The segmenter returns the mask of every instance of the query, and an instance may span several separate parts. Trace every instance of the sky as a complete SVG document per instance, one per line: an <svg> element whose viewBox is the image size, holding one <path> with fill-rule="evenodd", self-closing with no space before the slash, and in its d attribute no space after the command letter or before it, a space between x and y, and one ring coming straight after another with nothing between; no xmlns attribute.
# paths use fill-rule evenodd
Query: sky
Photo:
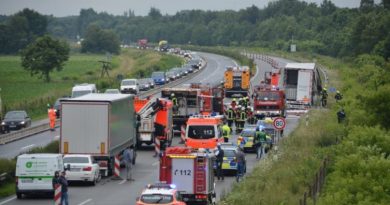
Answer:
<svg viewBox="0 0 390 205"><path fill-rule="evenodd" d="M42 14L51 15L58 17L73 15L78 15L81 9L93 8L96 12L105 12L116 15L123 15L124 12L130 9L134 11L135 15L140 16L147 15L151 7L158 8L162 14L174 14L178 11L183 10L199 9L204 10L224 10L228 9L237 10L254 5L260 8L262 8L270 2L276 0L0 0L0 15L11 15L25 8L29 8L37 11ZM347 7L351 8L359 6L361 0L331 0L337 7ZM317 3L319 6L323 0L306 0L304 1ZM375 0L376 3L381 0Z"/></svg>

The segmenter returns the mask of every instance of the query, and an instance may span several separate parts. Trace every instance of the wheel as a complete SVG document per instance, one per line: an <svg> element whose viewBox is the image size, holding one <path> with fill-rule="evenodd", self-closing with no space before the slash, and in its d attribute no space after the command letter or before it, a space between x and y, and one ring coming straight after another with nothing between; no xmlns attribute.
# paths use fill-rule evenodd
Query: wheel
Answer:
<svg viewBox="0 0 390 205"><path fill-rule="evenodd" d="M16 193L17 199L22 199L22 197L23 197L21 193L18 192Z"/></svg>

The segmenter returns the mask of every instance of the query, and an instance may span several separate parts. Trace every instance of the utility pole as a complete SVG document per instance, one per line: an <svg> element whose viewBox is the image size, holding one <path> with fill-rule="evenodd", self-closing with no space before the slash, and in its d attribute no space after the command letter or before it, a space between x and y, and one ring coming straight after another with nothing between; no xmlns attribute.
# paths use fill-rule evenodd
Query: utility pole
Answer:
<svg viewBox="0 0 390 205"><path fill-rule="evenodd" d="M2 113L3 115L2 110L2 106L1 93L1 87L0 90L0 121L2 118Z"/></svg>

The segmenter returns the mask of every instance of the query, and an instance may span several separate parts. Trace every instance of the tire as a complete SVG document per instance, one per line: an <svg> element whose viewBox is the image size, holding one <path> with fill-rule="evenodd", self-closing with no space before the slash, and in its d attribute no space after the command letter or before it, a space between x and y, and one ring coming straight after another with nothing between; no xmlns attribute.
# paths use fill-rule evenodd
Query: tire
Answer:
<svg viewBox="0 0 390 205"><path fill-rule="evenodd" d="M16 194L17 198L18 199L22 199L23 197L22 193L17 192Z"/></svg>

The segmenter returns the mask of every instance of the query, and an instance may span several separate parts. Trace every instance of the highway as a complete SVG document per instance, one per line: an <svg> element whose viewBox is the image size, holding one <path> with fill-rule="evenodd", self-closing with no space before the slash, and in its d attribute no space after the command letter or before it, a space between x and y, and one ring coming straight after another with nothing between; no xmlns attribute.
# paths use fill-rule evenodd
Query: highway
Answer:
<svg viewBox="0 0 390 205"><path fill-rule="evenodd" d="M137 161L133 173L133 177L136 181L130 182L123 180L112 180L109 178L103 179L95 186L91 186L79 184L72 184L69 188L69 196L70 204L81 205L116 204L114 205L134 204L136 199L146 184L158 181L159 169L159 163L158 158L153 158L153 147L149 147L138 151L137 156ZM223 78L223 72L226 66L232 66L237 64L232 59L218 55L205 53L198 53L207 61L207 65L201 73L194 78L188 81L188 83L196 82L207 83L211 85L218 85ZM20 153L22 148L29 149L29 145L38 146L42 146L57 138L59 134L58 129L54 132L45 132L17 141L4 145L0 145L0 157L13 157ZM0 201L0 205L8 204L23 205L21 204L38 205L53 204L53 200L49 198L29 198L18 201L14 195ZM222 193L226 193L231 189L233 184L236 183L234 177L225 177L225 181L216 181L216 191L218 200ZM264 75L263 72L271 69L271 66L261 61L255 60L258 66L258 70L252 82L259 82ZM287 116L287 126L285 130L285 137L296 127L299 118L295 116ZM247 170L249 174L255 166L262 162L255 159L255 154L247 154ZM173 146L179 145L179 137L174 137ZM235 134L231 139L235 142L237 137ZM125 176L123 168L120 175Z"/></svg>

